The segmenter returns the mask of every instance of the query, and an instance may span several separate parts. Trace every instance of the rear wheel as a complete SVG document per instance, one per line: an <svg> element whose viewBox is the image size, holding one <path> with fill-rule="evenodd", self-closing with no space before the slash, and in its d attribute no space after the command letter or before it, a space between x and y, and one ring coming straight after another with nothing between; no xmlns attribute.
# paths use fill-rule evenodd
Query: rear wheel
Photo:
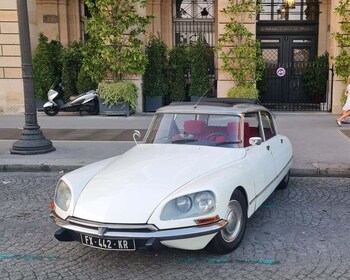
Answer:
<svg viewBox="0 0 350 280"><path fill-rule="evenodd" d="M290 177L290 171L288 171L288 172L282 180L277 187L277 189L285 189L288 185Z"/></svg>
<svg viewBox="0 0 350 280"><path fill-rule="evenodd" d="M93 101L92 99L93 105L88 112L88 114L92 115L96 115L99 114L99 102L98 98L94 98Z"/></svg>
<svg viewBox="0 0 350 280"><path fill-rule="evenodd" d="M59 113L59 108L56 106L52 106L50 107L44 107L44 111L46 115L51 116L53 116L57 115L58 111Z"/></svg>
<svg viewBox="0 0 350 280"><path fill-rule="evenodd" d="M208 245L208 250L215 253L224 254L229 253L236 249L242 240L245 232L247 220L247 203L245 198L241 191L237 190L233 194L230 201L228 205L227 217L228 225L219 232L215 236Z"/></svg>

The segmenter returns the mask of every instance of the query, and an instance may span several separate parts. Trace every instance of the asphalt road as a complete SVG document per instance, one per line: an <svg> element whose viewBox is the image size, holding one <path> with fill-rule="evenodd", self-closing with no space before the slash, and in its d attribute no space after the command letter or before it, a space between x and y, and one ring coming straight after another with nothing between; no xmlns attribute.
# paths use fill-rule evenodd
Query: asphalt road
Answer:
<svg viewBox="0 0 350 280"><path fill-rule="evenodd" d="M205 251L184 251L172 249L166 249L156 253L143 250L134 252L113 252L99 250L83 246L78 243L60 243L54 239L53 234L56 228L49 217L49 203L53 196L56 183L61 174L55 173L11 173L1 172L0 180L0 279L156 279L328 279L350 279L350 241L349 237L350 225L350 178L292 178L287 189L274 192L249 221L245 237L240 247L229 255L213 255Z"/></svg>

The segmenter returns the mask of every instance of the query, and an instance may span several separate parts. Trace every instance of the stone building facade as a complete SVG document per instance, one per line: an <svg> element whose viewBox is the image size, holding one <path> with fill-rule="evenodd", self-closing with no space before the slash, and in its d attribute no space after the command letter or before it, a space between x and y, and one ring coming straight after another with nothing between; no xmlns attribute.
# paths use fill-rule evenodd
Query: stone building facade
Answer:
<svg viewBox="0 0 350 280"><path fill-rule="evenodd" d="M227 5L227 0L147 0L146 13L154 15L154 20L148 28L150 34L159 34L168 47L172 47L184 40L195 40L199 29L204 30L205 37L213 47L217 44L219 36L224 32L224 26L230 19L222 13L222 9ZM16 0L0 0L0 113L16 113L24 111L23 86L21 76L21 68ZM38 44L38 36L41 31L50 39L58 39L65 45L72 41L81 40L84 36L84 31L82 17L86 11L82 0L28 0L29 21L31 36L31 46L33 52ZM315 38L314 46L316 55L321 55L327 51L331 57L336 56L339 50L332 34L340 30L339 18L334 12L340 0L325 0L321 2L310 1L318 4L318 21L314 28ZM216 57L214 62L215 66L214 76L217 86L217 97L225 97L229 88L234 84L228 74L220 70L221 63ZM344 89L344 84L339 78L335 76L332 84L328 85L328 92L332 92L331 108L333 113L341 112L340 96ZM283 6L275 3L284 3L284 0L276 1L262 1L268 7L272 2L271 22L272 26L276 25L277 20L286 19L287 14L283 14ZM309 26L309 22L304 20L309 16L306 11L309 7L308 0L295 0L296 4L302 7L300 22L280 29L289 32L296 26ZM260 31L264 39L269 33L265 30L276 30L259 25L259 20L241 17L243 21L250 31L259 36ZM308 47L301 48L296 47L293 52L308 50ZM281 32L280 38L287 39ZM146 41L148 36L144 36ZM138 106L140 111L142 106Z"/></svg>

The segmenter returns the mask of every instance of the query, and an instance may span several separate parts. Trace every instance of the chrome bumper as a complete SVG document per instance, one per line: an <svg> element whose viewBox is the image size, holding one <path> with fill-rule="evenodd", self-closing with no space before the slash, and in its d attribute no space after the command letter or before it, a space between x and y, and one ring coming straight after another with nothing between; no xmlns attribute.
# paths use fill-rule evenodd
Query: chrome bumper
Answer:
<svg viewBox="0 0 350 280"><path fill-rule="evenodd" d="M130 225L108 224L98 223L70 218L66 220L61 219L54 211L51 215L57 225L58 226L64 229L75 232L107 238L124 239L149 239L154 238L158 240L173 240L197 237L216 233L226 226L228 222L222 219L213 223L183 228L160 230L153 225Z"/></svg>

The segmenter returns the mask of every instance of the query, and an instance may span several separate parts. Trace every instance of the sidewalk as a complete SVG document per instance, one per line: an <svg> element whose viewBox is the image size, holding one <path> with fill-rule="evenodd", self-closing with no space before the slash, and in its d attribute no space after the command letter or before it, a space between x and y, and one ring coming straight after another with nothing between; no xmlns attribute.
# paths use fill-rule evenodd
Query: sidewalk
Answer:
<svg viewBox="0 0 350 280"><path fill-rule="evenodd" d="M18 138L24 124L24 115L0 115L0 140L0 161L0 171L69 171L96 161L123 153L135 145L131 136L134 129L145 131L152 119L152 114L139 114L128 117L81 116L73 115L59 115L52 118L39 113L38 122L45 136L51 139L56 150L50 153L38 155L10 155L10 149L12 145ZM328 113L283 113L275 112L277 125L280 133L289 137L293 145L294 153L294 161L292 167L292 176L350 176L350 123L338 128L335 121L336 116Z"/></svg>

